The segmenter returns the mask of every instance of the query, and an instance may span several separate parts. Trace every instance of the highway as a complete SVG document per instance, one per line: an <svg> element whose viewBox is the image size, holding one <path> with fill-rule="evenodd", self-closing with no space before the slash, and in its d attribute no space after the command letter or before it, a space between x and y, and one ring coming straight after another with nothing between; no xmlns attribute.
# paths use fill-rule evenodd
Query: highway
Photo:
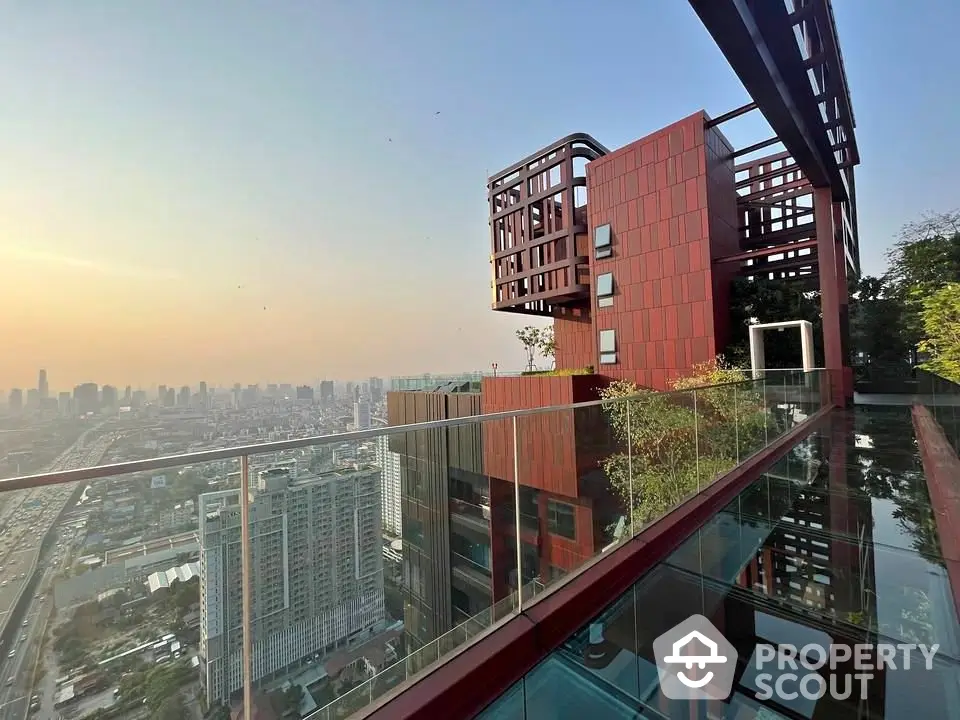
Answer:
<svg viewBox="0 0 960 720"><path fill-rule="evenodd" d="M16 622L17 628L11 628L10 639L0 649L0 720L22 720L28 716L30 687L45 624L53 603L52 583L55 570L68 561L63 551L51 544L43 558L39 557L42 540L68 501L75 488L75 483L64 485L12 492L0 511L0 629ZM106 434L87 443L87 437L97 430L99 425L87 431L49 467L48 472L97 465L118 436L114 433ZM21 592L26 589L36 594L21 613L11 613ZM46 567L35 589L26 588L36 566Z"/></svg>

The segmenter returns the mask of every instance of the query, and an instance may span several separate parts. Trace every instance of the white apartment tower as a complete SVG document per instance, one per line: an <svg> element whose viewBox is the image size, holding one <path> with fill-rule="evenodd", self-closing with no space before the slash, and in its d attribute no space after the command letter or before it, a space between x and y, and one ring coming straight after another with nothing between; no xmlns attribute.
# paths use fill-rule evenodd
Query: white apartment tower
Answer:
<svg viewBox="0 0 960 720"><path fill-rule="evenodd" d="M402 537L401 502L401 485L400 454L390 451L389 446L390 435L381 435L377 437L376 452L376 462L381 470L381 483L382 517L383 527L387 532L396 537Z"/></svg>
<svg viewBox="0 0 960 720"><path fill-rule="evenodd" d="M380 470L372 467L358 467L298 477L295 469L276 468L260 472L250 498L250 519L252 590L252 647L254 680L273 678L316 653L326 653L381 629L385 620L381 530ZM201 679L208 704L229 702L231 694L242 689L242 598L239 490L202 494L199 499L201 631L200 649Z"/></svg>
<svg viewBox="0 0 960 720"><path fill-rule="evenodd" d="M371 414L370 403L358 401L354 403L354 426L355 430L362 430L369 429L371 425Z"/></svg>

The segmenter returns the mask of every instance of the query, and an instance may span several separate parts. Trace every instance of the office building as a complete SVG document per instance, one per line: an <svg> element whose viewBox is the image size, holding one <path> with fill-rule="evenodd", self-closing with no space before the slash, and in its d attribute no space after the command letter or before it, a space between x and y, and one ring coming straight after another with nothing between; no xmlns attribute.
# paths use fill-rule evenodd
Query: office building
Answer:
<svg viewBox="0 0 960 720"><path fill-rule="evenodd" d="M163 404L164 407L174 407L176 404L176 398L177 400L176 392L174 388L171 387L166 389L165 398Z"/></svg>
<svg viewBox="0 0 960 720"><path fill-rule="evenodd" d="M162 406L166 405L167 391L167 385L159 385L158 390L158 404Z"/></svg>
<svg viewBox="0 0 960 720"><path fill-rule="evenodd" d="M311 386L305 385L296 387L296 399L300 401L312 403L314 399L314 390Z"/></svg>
<svg viewBox="0 0 960 720"><path fill-rule="evenodd" d="M47 372L44 368L39 370L38 385L39 399L42 401L47 399L49 396L49 390Z"/></svg>
<svg viewBox="0 0 960 720"><path fill-rule="evenodd" d="M200 407L205 409L209 407L210 400L209 396L207 383L205 381L201 381L199 385L199 391L198 391Z"/></svg>
<svg viewBox="0 0 960 720"><path fill-rule="evenodd" d="M70 393L65 391L58 394L58 411L60 415L66 417L72 415L73 405Z"/></svg>
<svg viewBox="0 0 960 720"><path fill-rule="evenodd" d="M384 382L382 378L376 377L371 377L368 382L369 392L369 397L372 404L376 405L384 401Z"/></svg>
<svg viewBox="0 0 960 720"><path fill-rule="evenodd" d="M9 393L8 407L11 412L18 413L22 411L23 407L23 393L22 389L14 388Z"/></svg>
<svg viewBox="0 0 960 720"><path fill-rule="evenodd" d="M99 388L96 383L84 383L74 388L74 406L76 413L82 416L91 413L95 413L99 411L100 405Z"/></svg>
<svg viewBox="0 0 960 720"><path fill-rule="evenodd" d="M105 410L116 410L119 406L119 400L117 388L111 385L104 385L101 390L101 407Z"/></svg>
<svg viewBox="0 0 960 720"><path fill-rule="evenodd" d="M384 532L396 537L402 537L401 486L400 455L390 450L390 436L380 434L377 438L376 451L376 462L381 470L382 519Z"/></svg>
<svg viewBox="0 0 960 720"><path fill-rule="evenodd" d="M379 468L361 467L301 477L288 467L260 471L250 498L251 565L257 581L251 589L253 597L253 669L255 681L270 681L317 653L328 653L381 628L385 617L382 560ZM200 495L201 638L200 643L201 681L208 704L227 701L241 686L241 649L240 514L238 490Z"/></svg>
<svg viewBox="0 0 960 720"><path fill-rule="evenodd" d="M132 393L131 400L131 407L135 409L143 408L146 403L147 396L145 391L141 390L137 390Z"/></svg>
<svg viewBox="0 0 960 720"><path fill-rule="evenodd" d="M38 410L40 407L40 401L39 390L35 388L32 388L27 390L27 396L26 407L31 410Z"/></svg>
<svg viewBox="0 0 960 720"><path fill-rule="evenodd" d="M191 392L189 386L182 386L179 391L176 398L176 405L182 407L190 407Z"/></svg>
<svg viewBox="0 0 960 720"><path fill-rule="evenodd" d="M121 404L123 406L129 407L132 405L133 397L133 393L131 385L127 385L124 390L123 399L122 397Z"/></svg>
<svg viewBox="0 0 960 720"><path fill-rule="evenodd" d="M359 400L354 402L353 408L354 414L354 428L357 430L369 429L371 425L371 414L369 402L363 402Z"/></svg>
<svg viewBox="0 0 960 720"><path fill-rule="evenodd" d="M322 407L332 407L335 402L335 387L333 381L323 380L320 384L320 402Z"/></svg>

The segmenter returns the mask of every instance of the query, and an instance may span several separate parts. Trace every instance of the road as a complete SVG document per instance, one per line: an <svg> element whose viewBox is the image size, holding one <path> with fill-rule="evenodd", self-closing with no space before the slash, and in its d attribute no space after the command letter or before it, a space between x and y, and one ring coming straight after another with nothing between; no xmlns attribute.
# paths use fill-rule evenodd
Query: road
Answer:
<svg viewBox="0 0 960 720"><path fill-rule="evenodd" d="M0 720L24 720L28 712L30 687L46 621L53 603L52 583L55 569L59 569L68 559L57 543L52 544L43 558L39 556L43 537L54 523L75 489L75 483L13 492L0 511L0 629L13 622L20 626L20 633L10 632L11 639L0 651ZM99 428L94 427L86 432L47 469L53 471L85 467L99 463L117 436L111 433L96 438L87 445L87 436ZM33 570L36 565L47 566L36 589L38 595L19 613L11 614L17 599L31 579Z"/></svg>

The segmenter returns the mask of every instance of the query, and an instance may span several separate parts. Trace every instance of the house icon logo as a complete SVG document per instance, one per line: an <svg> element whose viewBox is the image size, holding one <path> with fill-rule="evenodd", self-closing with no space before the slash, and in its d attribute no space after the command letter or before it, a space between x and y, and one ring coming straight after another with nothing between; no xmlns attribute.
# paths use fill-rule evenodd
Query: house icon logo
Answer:
<svg viewBox="0 0 960 720"><path fill-rule="evenodd" d="M707 618L701 615L694 615L661 635L653 642L661 691L668 699L681 700L711 699L720 700L728 698L731 693L736 672L737 654L735 649Z"/></svg>

